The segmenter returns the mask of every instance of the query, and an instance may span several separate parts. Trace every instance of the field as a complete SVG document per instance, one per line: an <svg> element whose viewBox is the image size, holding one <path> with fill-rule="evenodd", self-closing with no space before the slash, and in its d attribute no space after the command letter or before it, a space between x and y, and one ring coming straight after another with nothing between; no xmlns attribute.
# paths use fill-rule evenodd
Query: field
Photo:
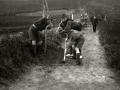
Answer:
<svg viewBox="0 0 120 90"><path fill-rule="evenodd" d="M0 16L0 34L10 33L24 31L28 30L30 26L31 25L41 17L39 16ZM54 26L58 26L58 25L60 21L60 15L58 15L54 16L55 21L54 19L53 24Z"/></svg>
<svg viewBox="0 0 120 90"><path fill-rule="evenodd" d="M0 7L1 5L0 11L0 15L15 15L17 13L30 12L41 11L42 9L42 0L9 0L11 1L7 0L0 0ZM65 8L70 9L76 8L76 5L74 5L78 3L74 2L74 0L69 0L69 3L68 0L48 0L49 9L52 10L56 10L60 9L60 10L64 8L65 10Z"/></svg>

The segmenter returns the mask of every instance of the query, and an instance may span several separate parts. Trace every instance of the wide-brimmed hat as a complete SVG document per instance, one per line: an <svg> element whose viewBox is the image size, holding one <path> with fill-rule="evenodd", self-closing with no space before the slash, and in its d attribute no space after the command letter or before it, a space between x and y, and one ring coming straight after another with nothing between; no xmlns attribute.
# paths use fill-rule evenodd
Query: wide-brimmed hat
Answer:
<svg viewBox="0 0 120 90"><path fill-rule="evenodd" d="M64 18L68 16L66 15L65 13L61 15L61 18Z"/></svg>

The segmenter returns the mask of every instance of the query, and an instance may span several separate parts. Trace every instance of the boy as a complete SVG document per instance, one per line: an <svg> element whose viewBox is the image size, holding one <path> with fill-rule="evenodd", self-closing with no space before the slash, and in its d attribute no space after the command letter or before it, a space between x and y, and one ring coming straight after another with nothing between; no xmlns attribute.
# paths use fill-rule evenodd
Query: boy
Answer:
<svg viewBox="0 0 120 90"><path fill-rule="evenodd" d="M28 31L29 39L32 46L32 50L31 53L32 51L32 56L35 57L36 57L36 52L37 46L38 48L41 44L42 46L42 41L39 34L39 31L41 31L45 29L50 29L54 26L53 25L51 21L51 16L46 16L48 17L43 17L38 20L38 21L31 25L31 26Z"/></svg>

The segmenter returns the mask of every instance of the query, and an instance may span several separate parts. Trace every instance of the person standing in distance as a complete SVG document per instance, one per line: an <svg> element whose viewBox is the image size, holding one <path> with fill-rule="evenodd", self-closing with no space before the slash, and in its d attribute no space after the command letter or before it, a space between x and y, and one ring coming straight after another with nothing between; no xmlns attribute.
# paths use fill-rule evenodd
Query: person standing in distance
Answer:
<svg viewBox="0 0 120 90"><path fill-rule="evenodd" d="M93 26L93 32L96 32L96 28L98 24L98 19L96 15L95 15L91 17L91 22Z"/></svg>

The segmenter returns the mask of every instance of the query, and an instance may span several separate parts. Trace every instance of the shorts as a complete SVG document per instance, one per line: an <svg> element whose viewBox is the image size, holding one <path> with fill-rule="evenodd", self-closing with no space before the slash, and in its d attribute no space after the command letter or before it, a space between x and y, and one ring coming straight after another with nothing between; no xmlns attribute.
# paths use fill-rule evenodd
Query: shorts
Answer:
<svg viewBox="0 0 120 90"><path fill-rule="evenodd" d="M83 38L83 34L81 37L76 39L75 42L74 46L80 49L82 49L83 45L85 41L84 36Z"/></svg>
<svg viewBox="0 0 120 90"><path fill-rule="evenodd" d="M73 45L78 48L81 49L82 49L83 45L85 41L85 39L82 34L81 36L77 38L73 41L70 41L70 42L67 48L69 48Z"/></svg>
<svg viewBox="0 0 120 90"><path fill-rule="evenodd" d="M29 39L30 41L34 40L37 41L41 41L40 35L36 28L33 26L31 26L28 31Z"/></svg>

